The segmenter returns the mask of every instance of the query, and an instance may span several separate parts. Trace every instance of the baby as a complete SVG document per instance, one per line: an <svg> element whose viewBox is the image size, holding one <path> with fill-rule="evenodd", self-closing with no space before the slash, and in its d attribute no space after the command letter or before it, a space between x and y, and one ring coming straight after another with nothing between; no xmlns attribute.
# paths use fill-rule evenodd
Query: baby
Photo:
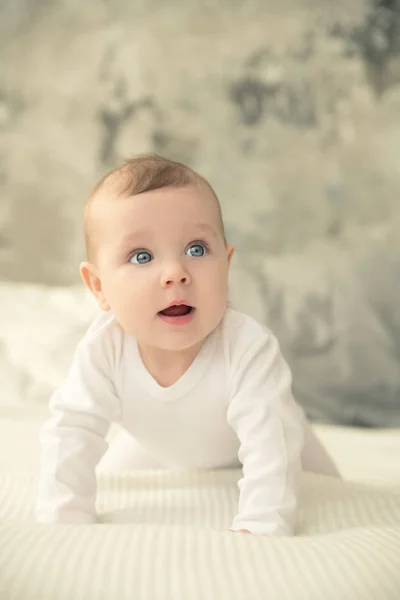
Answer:
<svg viewBox="0 0 400 600"><path fill-rule="evenodd" d="M238 509L230 530L280 536L293 534L296 526L299 487L303 469L339 477L335 466L292 397L290 371L270 330L249 316L228 307L228 272L234 249L226 242L219 201L207 181L188 167L154 155L135 157L106 175L93 190L84 208L84 228L88 260L80 265L81 277L103 312L93 323L78 345L67 377L50 399L51 417L41 429L42 461L36 509L38 521L57 523L96 523L96 468L109 446L105 439L112 422L122 425L129 439L118 449L125 466L136 468L135 446L143 457L169 468L207 469L242 466Z"/></svg>

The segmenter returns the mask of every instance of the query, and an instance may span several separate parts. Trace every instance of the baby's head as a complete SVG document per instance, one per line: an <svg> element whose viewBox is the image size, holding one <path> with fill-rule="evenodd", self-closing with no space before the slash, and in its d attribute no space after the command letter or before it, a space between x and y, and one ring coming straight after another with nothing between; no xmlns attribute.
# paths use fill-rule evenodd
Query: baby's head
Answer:
<svg viewBox="0 0 400 600"><path fill-rule="evenodd" d="M103 177L91 193L84 209L84 232L88 259L81 264L80 270L83 281L95 297L102 310L111 310L123 329L141 344L168 350L182 350L200 343L221 321L227 306L228 284L228 269L234 248L226 243L220 207L217 197L206 180L186 166L154 155L143 155L129 160ZM166 310L173 304L180 306Z"/></svg>

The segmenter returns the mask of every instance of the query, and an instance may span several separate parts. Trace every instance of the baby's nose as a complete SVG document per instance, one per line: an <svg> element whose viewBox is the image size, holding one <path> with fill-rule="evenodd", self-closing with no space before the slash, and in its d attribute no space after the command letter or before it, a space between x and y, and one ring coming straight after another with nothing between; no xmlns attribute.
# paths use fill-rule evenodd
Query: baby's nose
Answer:
<svg viewBox="0 0 400 600"><path fill-rule="evenodd" d="M175 263L168 266L163 274L162 279L162 286L170 286L173 284L186 284L190 283L190 278L189 274L181 263Z"/></svg>

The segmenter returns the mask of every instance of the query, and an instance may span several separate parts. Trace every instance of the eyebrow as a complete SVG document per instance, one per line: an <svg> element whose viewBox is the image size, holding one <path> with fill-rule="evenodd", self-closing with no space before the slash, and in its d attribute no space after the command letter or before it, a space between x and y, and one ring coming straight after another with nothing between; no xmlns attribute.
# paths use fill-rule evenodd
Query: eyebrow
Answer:
<svg viewBox="0 0 400 600"><path fill-rule="evenodd" d="M152 234L147 230L139 230L128 233L124 236L121 241L121 248L134 243L139 239L137 238L142 239ZM192 231L196 230L206 232L216 238L219 236L213 227L207 223L200 223L193 226Z"/></svg>
<svg viewBox="0 0 400 600"><path fill-rule="evenodd" d="M207 223L199 223L194 226L194 228L205 231L215 237L217 237L217 233L213 227Z"/></svg>

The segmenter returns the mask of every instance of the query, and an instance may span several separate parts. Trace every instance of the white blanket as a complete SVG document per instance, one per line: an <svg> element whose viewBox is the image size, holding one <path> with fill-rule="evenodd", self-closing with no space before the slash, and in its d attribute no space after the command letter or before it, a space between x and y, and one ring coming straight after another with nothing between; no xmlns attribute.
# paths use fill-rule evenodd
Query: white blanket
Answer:
<svg viewBox="0 0 400 600"><path fill-rule="evenodd" d="M37 438L38 420L24 423L2 418L0 422L2 464L0 470L0 600L195 600L376 600L395 600L400 598L400 486L377 486L339 481L315 475L306 475L303 484L299 525L296 537L290 539L234 533L227 530L236 509L238 470L224 470L212 472L152 471L100 476L98 507L103 516L103 523L90 526L38 525L33 522L33 501L36 489L38 456ZM23 440L23 450L18 454L19 440ZM337 446L343 446L337 429Z"/></svg>

